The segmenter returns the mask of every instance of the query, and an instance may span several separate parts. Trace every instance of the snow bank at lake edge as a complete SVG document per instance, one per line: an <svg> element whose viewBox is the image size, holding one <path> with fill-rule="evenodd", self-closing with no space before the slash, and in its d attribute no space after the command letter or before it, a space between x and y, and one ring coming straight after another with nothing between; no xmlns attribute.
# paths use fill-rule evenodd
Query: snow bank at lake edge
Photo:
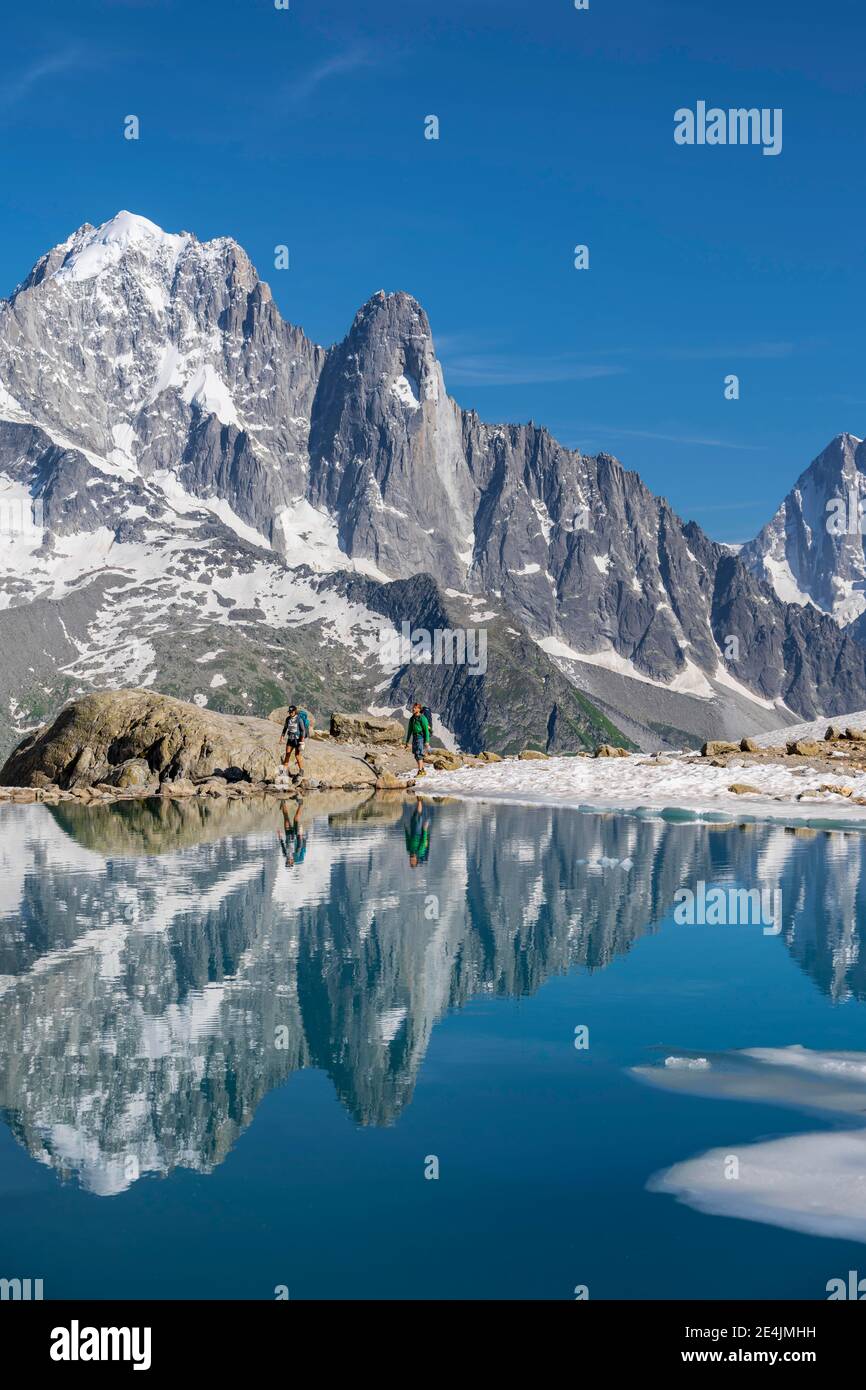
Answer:
<svg viewBox="0 0 866 1390"><path fill-rule="evenodd" d="M794 825L866 826L866 807L851 803L856 796L866 798L866 774L843 769L836 775L801 767L791 768L779 763L714 766L706 759L696 760L693 754L655 756L639 754L621 758L556 757L527 761L511 760L447 772L429 772L416 789L426 794L544 806L566 806L588 810L657 814L676 812L691 813L696 819L775 820ZM826 792L798 801L797 796L829 783L852 788L852 797ZM755 787L757 793L737 794L727 790L736 782Z"/></svg>

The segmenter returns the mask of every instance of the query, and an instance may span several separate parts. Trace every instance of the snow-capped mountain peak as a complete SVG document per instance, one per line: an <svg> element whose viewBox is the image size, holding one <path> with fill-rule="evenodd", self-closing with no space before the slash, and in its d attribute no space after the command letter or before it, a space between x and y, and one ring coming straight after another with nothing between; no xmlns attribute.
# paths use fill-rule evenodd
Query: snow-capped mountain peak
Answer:
<svg viewBox="0 0 866 1390"><path fill-rule="evenodd" d="M127 478L174 470L188 491L204 498L219 494L231 502L245 522L271 540L275 518L292 497L305 492L310 411L323 352L281 319L245 252L230 237L201 242L189 232L167 233L146 217L122 211L98 228L87 224L41 259L8 301L0 301L0 417L37 423L57 445L79 448L109 471ZM230 489L214 475L231 471L235 481Z"/></svg>
<svg viewBox="0 0 866 1390"><path fill-rule="evenodd" d="M183 250L195 239L189 233L169 234L145 217L125 211L121 211L98 228L82 227L71 240L67 254L54 276L58 283L81 282L93 279L119 263L132 248L149 259L157 259L174 267Z"/></svg>

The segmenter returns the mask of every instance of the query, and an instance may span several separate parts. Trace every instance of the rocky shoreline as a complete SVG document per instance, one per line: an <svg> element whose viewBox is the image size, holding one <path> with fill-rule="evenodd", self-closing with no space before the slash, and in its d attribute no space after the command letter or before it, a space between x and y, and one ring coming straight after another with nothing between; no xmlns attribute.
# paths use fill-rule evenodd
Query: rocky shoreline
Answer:
<svg viewBox="0 0 866 1390"><path fill-rule="evenodd" d="M866 774L866 730L847 726L829 724L822 738L799 738L788 741L783 745L766 745L752 738L744 738L737 743L719 740L706 742L701 749L701 758L709 759L709 766L742 769L778 764L805 777L810 773L832 777L846 774ZM795 796L798 801L806 800L811 796L837 795L851 800L851 804L866 806L866 797L857 795L854 788L843 782L822 782L814 787L805 788ZM762 794L761 789L746 782L735 782L727 789L737 795Z"/></svg>
<svg viewBox="0 0 866 1390"><path fill-rule="evenodd" d="M699 752L635 754L609 743L568 757L554 757L534 748L506 760L490 752L473 755L433 747L428 758L429 779L417 781L415 759L403 748L404 726L394 719L334 712L328 731L313 730L306 744L304 774L288 778L282 770L280 734L286 709L275 709L267 719L223 715L147 690L120 690L87 695L68 704L53 721L26 735L0 771L0 802L93 805L157 798L166 801L283 797L327 792L406 793L426 789L435 794L505 795L529 786L535 799L546 800L563 786L574 788L574 798L609 805L619 789L638 788L648 804L680 789L684 806L702 802L846 803L851 807L866 807L866 729L831 724L821 737L799 737L777 746L764 746L764 740L708 741Z"/></svg>
<svg viewBox="0 0 866 1390"><path fill-rule="evenodd" d="M215 798L238 799L264 794L277 797L323 791L402 791L415 786L416 762L403 748L404 726L397 721L360 714L333 713L328 731L313 730L305 748L305 775L288 778L282 773L280 734L286 710L276 708L267 719L221 715L152 691L124 690L87 695L65 707L53 722L27 734L0 770L0 802L58 804L68 802L89 805L157 797L164 799ZM470 757L438 747L431 750L429 762L433 770L446 771L497 759L495 754Z"/></svg>

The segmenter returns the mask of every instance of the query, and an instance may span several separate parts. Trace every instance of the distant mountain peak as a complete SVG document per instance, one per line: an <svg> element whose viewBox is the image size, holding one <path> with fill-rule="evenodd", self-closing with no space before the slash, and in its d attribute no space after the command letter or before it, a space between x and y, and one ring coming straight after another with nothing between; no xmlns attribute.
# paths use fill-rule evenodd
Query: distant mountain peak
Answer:
<svg viewBox="0 0 866 1390"><path fill-rule="evenodd" d="M866 496L866 446L861 438L847 431L835 436L802 473L773 516L756 537L742 548L741 558L756 575L770 583L783 601L813 606L832 616L842 628L859 621L866 612L866 543L860 529L861 519L856 513L858 501Z"/></svg>
<svg viewBox="0 0 866 1390"><path fill-rule="evenodd" d="M367 300L356 313L349 336L366 336L373 335L422 339L432 344L432 333L427 314L417 299L403 291L387 292L380 290Z"/></svg>

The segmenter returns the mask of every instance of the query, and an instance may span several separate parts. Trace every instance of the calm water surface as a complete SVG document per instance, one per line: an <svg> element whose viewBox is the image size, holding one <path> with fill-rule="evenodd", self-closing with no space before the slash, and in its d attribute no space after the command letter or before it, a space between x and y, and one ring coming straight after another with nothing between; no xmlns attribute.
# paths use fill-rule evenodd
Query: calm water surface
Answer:
<svg viewBox="0 0 866 1390"><path fill-rule="evenodd" d="M866 1014L864 836L517 807L371 800L343 795L297 803L131 803L99 808L0 807L0 1276L43 1278L46 1297L272 1298L281 1284L295 1297L569 1298L584 1284L593 1298L825 1298L827 1280L866 1266ZM676 893L700 885L781 889L781 928L676 924Z"/></svg>

